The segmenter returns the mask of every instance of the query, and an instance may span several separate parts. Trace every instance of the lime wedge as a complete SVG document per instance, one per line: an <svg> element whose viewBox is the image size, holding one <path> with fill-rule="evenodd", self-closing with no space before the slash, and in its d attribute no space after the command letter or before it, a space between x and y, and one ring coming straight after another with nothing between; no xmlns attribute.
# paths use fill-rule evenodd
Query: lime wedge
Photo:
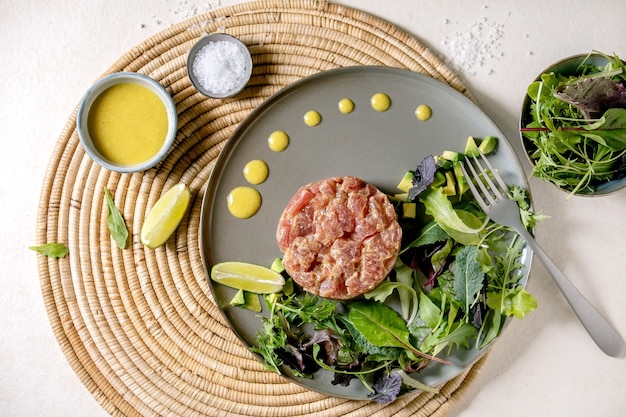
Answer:
<svg viewBox="0 0 626 417"><path fill-rule="evenodd" d="M174 186L159 198L146 217L142 226L140 237L141 243L150 249L154 249L164 244L177 228L181 221L188 207L191 197L191 193L185 184L180 183Z"/></svg>
<svg viewBox="0 0 626 417"><path fill-rule="evenodd" d="M282 275L268 268L253 264L241 262L232 261L230 262L224 262L215 264L211 269L211 279L218 283L237 289L260 294L274 293L280 291L283 287L285 283L284 279Z"/></svg>

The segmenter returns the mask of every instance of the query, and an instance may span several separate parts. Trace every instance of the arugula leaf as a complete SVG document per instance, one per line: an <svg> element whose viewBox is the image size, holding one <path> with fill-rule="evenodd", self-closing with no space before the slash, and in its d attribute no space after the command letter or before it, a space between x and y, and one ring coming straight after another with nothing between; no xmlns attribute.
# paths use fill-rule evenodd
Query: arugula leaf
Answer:
<svg viewBox="0 0 626 417"><path fill-rule="evenodd" d="M29 249L33 250L43 255L53 258L63 258L69 253L69 249L64 244L53 242L42 245L36 246L30 246Z"/></svg>
<svg viewBox="0 0 626 417"><path fill-rule="evenodd" d="M476 335L477 329L472 325L468 323L454 322L448 329L447 326L440 326L425 339L423 348L428 351L432 351L434 355L449 347L468 348L469 344L468 340Z"/></svg>
<svg viewBox="0 0 626 417"><path fill-rule="evenodd" d="M281 374L280 366L284 363L277 354L277 350L285 348L287 341L287 336L281 324L278 316L274 316L270 318L266 318L263 320L262 331L257 331L257 339L258 347L250 347L249 350L262 356L264 365L267 369L275 372Z"/></svg>
<svg viewBox="0 0 626 417"><path fill-rule="evenodd" d="M305 293L304 297L297 297L294 295L289 298L289 302L283 303L276 302L276 305L280 307L281 310L289 322L295 322L298 318L303 323L311 323L316 321L320 322L326 320L333 312L336 307L336 302L328 299L322 299L320 302L319 298L309 293Z"/></svg>
<svg viewBox="0 0 626 417"><path fill-rule="evenodd" d="M129 233L123 217L116 206L112 197L108 189L104 186L105 195L108 208L107 226L112 236L118 247L122 250L126 248Z"/></svg>
<svg viewBox="0 0 626 417"><path fill-rule="evenodd" d="M475 301L478 294L483 287L484 275L480 263L476 260L479 253L478 247L473 246L465 246L460 250L455 259L454 276L454 282L453 284L456 298L461 302L462 307L466 313L469 312L471 306Z"/></svg>
<svg viewBox="0 0 626 417"><path fill-rule="evenodd" d="M529 201L528 194L526 190L517 185L511 185L509 189L508 197L517 203L520 210L520 217L525 227L530 231L534 230L538 222L550 217L539 212L534 212L530 206Z"/></svg>

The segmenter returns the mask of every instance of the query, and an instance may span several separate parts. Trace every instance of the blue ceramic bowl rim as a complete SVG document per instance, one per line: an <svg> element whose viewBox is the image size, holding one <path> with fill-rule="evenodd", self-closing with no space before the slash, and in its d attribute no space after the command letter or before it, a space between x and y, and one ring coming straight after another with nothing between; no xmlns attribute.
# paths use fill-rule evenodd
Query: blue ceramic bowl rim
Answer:
<svg viewBox="0 0 626 417"><path fill-rule="evenodd" d="M76 126L80 142L90 158L103 167L110 170L123 173L138 172L146 170L155 166L167 155L175 139L177 130L177 116L175 104L171 96L160 83L148 76L134 72L118 72L109 75L99 80L86 91L79 106L76 122ZM109 87L126 82L135 83L146 87L156 94L165 106L168 120L168 129L164 143L158 152L151 158L138 164L130 165L117 164L104 157L95 147L88 131L87 121L90 108L96 98Z"/></svg>

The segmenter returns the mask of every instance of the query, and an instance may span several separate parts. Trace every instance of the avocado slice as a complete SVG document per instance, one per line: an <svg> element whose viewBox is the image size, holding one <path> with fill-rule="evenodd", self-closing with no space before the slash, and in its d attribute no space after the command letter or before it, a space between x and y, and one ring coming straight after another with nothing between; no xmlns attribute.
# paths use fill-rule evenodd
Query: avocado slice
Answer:
<svg viewBox="0 0 626 417"><path fill-rule="evenodd" d="M454 173L456 178L457 184L458 193L460 196L462 195L469 190L469 186L468 185L466 176L465 176L461 167L460 163L458 163L454 165Z"/></svg>
<svg viewBox="0 0 626 417"><path fill-rule="evenodd" d="M406 203L403 203L402 208L402 217L405 218L414 219L416 218L417 208L417 204L415 203L410 202Z"/></svg>
<svg viewBox="0 0 626 417"><path fill-rule="evenodd" d="M408 193L408 192L412 186L413 182L414 174L412 171L407 171L400 182L397 186L398 189L404 193Z"/></svg>
<svg viewBox="0 0 626 417"><path fill-rule="evenodd" d="M479 156L478 147L478 146L474 137L472 136L468 136L465 151L465 155L470 156Z"/></svg>
<svg viewBox="0 0 626 417"><path fill-rule="evenodd" d="M497 144L497 138L493 136L485 136L481 141L478 147L479 150L485 155L490 153L493 152Z"/></svg>
<svg viewBox="0 0 626 417"><path fill-rule="evenodd" d="M457 162L461 160L462 158L462 154L458 152L447 150L445 150L441 155L442 158L449 161Z"/></svg>
<svg viewBox="0 0 626 417"><path fill-rule="evenodd" d="M230 303L232 306L236 306L256 312L262 312L262 307L259 294L248 292L243 290L239 290L231 300Z"/></svg>
<svg viewBox="0 0 626 417"><path fill-rule="evenodd" d="M446 185L442 187L442 190L443 194L450 196L456 195L456 188L454 174L452 171L446 171L445 173L446 181Z"/></svg>

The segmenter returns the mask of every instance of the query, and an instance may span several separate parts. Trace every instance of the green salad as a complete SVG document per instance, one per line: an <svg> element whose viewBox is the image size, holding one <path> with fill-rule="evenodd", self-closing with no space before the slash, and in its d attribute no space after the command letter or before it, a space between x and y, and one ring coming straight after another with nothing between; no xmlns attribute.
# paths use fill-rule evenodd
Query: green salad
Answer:
<svg viewBox="0 0 626 417"><path fill-rule="evenodd" d="M522 259L523 242L512 230L490 221L469 192L466 179L459 168L464 154L445 151L441 156L427 156L400 180L398 194L390 195L403 230L402 248L393 271L372 291L361 297L345 301L324 299L303 291L285 273L279 258L271 268L285 275L286 283L280 292L243 298L240 292L232 304L258 311L263 307L254 298L262 298L268 311L251 350L261 355L267 368L279 373L287 366L295 376L310 378L319 370L332 371L337 387L358 383L364 384L370 392L370 398L381 403L389 403L403 392L413 389L437 392L419 381L419 371L432 362L448 363L445 357L454 349L484 348L498 336L508 317L522 318L537 307L536 299L519 283L526 271ZM512 185L509 196L519 204L521 218L530 231L542 216L531 211L526 190ZM486 152L494 150L495 137L479 141L470 138L466 152L474 152L477 147Z"/></svg>
<svg viewBox="0 0 626 417"><path fill-rule="evenodd" d="M626 173L626 65L618 57L601 54L606 60L606 65L593 65L588 58L577 68L574 74L545 73L528 87L529 106L525 109L521 129L528 155L534 164L533 176L549 181L571 193L590 194L603 184L623 177Z"/></svg>

